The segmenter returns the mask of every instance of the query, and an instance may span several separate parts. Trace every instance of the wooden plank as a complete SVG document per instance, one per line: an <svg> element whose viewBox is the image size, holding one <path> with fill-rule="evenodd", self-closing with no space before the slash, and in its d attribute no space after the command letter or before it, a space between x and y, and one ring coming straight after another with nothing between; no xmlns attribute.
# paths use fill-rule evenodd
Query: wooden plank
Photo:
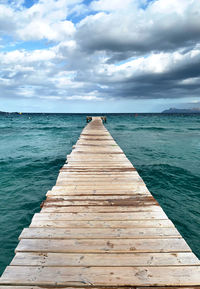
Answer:
<svg viewBox="0 0 200 289"><path fill-rule="evenodd" d="M93 184L100 183L103 181L105 181L105 185L107 185L110 183L114 183L118 184L119 183L123 185L125 183L129 184L130 183L134 185L135 183L139 181L140 183L144 183L140 180L142 179L138 176L125 176L120 178L120 177L116 175L110 176L112 175L105 177L107 176L92 176L88 175L82 176L80 174L80 178L79 180L77 175L72 176L64 175L61 173L58 178L60 180L71 183L79 181L81 185L83 181L84 182L87 183L88 186L90 182L93 181ZM94 177L94 181L93 179Z"/></svg>
<svg viewBox="0 0 200 289"><path fill-rule="evenodd" d="M151 197L151 194L144 191L143 193L139 193L128 191L122 192L124 191L117 191L112 193L108 191L109 192L104 192L104 194L101 194L99 190L97 192L89 191L91 193L89 193L86 191L85 190L81 192L68 192L68 191L64 189L64 190L59 188L57 191L55 187L55 189L47 192L46 196L50 198L61 198L78 199L94 199L98 200L98 198L103 199L121 198L121 199L125 198L125 199L130 197L131 198L137 197L141 196L141 199L143 196L150 197Z"/></svg>
<svg viewBox="0 0 200 289"><path fill-rule="evenodd" d="M112 187L113 188L96 187L80 186L76 185L72 186L54 186L50 192L54 193L56 192L60 192L60 194L77 194L86 193L89 195L97 195L95 194L104 195L113 195L120 194L118 195L126 194L130 195L130 194L134 195L135 194L146 194L151 195L149 191L147 190L146 186L138 184L139 185L132 186L132 188L124 188L121 186L116 188Z"/></svg>
<svg viewBox="0 0 200 289"><path fill-rule="evenodd" d="M87 185L88 187L88 182L94 181L93 182L92 186L98 186L105 185L103 186L114 184L119 186L127 184L127 185L131 185L135 182L141 182L139 177L135 178L134 182L133 183L133 178L116 179L116 181L114 178L110 178L110 180L105 178L105 180L99 178L97 179L92 180L92 179L90 176L89 178L81 179L79 181L79 185L83 185L81 186ZM77 179L72 179L61 176L57 178L57 183L58 185L62 183L62 185L72 185L77 184Z"/></svg>
<svg viewBox="0 0 200 289"><path fill-rule="evenodd" d="M115 239L138 239L151 238L149 239L156 238L174 238L181 237L178 231L174 227L168 228L109 228L89 228L86 230L83 228L35 228L25 228L18 239L75 239L75 238L79 239L83 239L87 238L92 239L98 239L96 238L102 239L106 238Z"/></svg>
<svg viewBox="0 0 200 289"><path fill-rule="evenodd" d="M94 177L98 178L99 177L103 177L108 178L113 175L116 176L121 177L119 178L134 177L139 176L139 175L136 170L131 170L133 171L127 171L127 172L122 171L118 172L113 171L107 172L99 172L97 173L99 174L93 173ZM86 173L86 175L82 173L83 174L79 173L77 174L73 172L69 172L61 169L60 172L59 176L63 176L62 175L66 177L68 175L70 175L76 177L79 175L80 175L80 177L85 178L89 177ZM73 163L74 164L69 163L68 162L69 166L74 166L78 165L84 167L85 167L84 162L81 164L77 163L79 164ZM114 163L110 163L112 162L108 163L108 169L110 165L112 167L116 167L118 166ZM89 166L93 166L93 167L97 165L93 163L88 163ZM104 164L104 167L107 167L107 164ZM103 165L100 163L98 163L98 165ZM92 175L92 171L90 174ZM94 166L92 165L94 164ZM65 168L64 166L63 168Z"/></svg>
<svg viewBox="0 0 200 289"><path fill-rule="evenodd" d="M90 213L94 212L99 213L104 213L109 212L107 213L127 212L131 213L132 212L158 212L162 213L162 209L158 206L157 205L141 206L137 207L129 206L123 206L125 207L119 206L65 206L67 207L63 206L50 205L48 206L44 206L41 211L44 212L60 212L66 213L64 212L79 213L86 213L86 212Z"/></svg>
<svg viewBox="0 0 200 289"><path fill-rule="evenodd" d="M146 193L150 195L150 194L146 187L142 184L138 183L139 184L135 184L135 186L128 186L127 184L127 188L123 185L118 186L120 185L115 186L114 183L112 187L112 185L107 185L103 186L103 184L101 185L92 186L75 184L73 185L58 185L52 188L53 191L67 191L71 192L76 191L93 191L94 194L96 190L97 191L104 193L102 192L106 192L112 194L119 192L123 193L124 192L130 192L138 194L141 192Z"/></svg>
<svg viewBox="0 0 200 289"><path fill-rule="evenodd" d="M80 161L82 162L72 161L74 162L68 161L67 164L62 167L64 169L70 167L88 167L97 168L101 167L106 168L120 168L129 167L131 168L130 164L122 162L118 163L110 162L95 162L97 161L90 162L84 161L86 162ZM140 175L135 171L137 170L132 170L131 173L133 175ZM68 173L61 169L61 173ZM120 170L119 175L121 175L121 171ZM106 178L106 175L105 176Z"/></svg>
<svg viewBox="0 0 200 289"><path fill-rule="evenodd" d="M112 167L116 168L127 167L133 168L133 167L130 162L126 161L116 162L111 161L107 162L102 160L103 161L98 161L98 162L94 160L95 161L88 161L90 162L84 161L86 162L80 161L74 161L68 160L66 164L64 164L63 168L66 168L72 166L78 166L85 167L89 166L97 168L98 166L107 167Z"/></svg>
<svg viewBox="0 0 200 289"><path fill-rule="evenodd" d="M64 165L63 164L63 168L70 166L81 166L85 167L85 165L93 166L93 168L100 165L100 166L104 164L105 167L110 166L110 167L114 167L118 168L126 166L129 167L133 167L130 162L124 160L118 159L116 161L112 160L107 160L107 158L104 159L103 156L101 160L97 159L95 159L89 158L91 159L87 161L87 159L82 159L80 160L79 158L67 159ZM133 170L133 173L135 173L137 172Z"/></svg>
<svg viewBox="0 0 200 289"><path fill-rule="evenodd" d="M135 171L135 168L126 166L122 167L110 167L108 168L104 167L100 168L102 167L97 168L91 167L71 167L73 166L69 167L70 166L63 168L62 167L62 171L77 172L108 172L112 171L113 173L113 171L118 172L123 172L121 171L125 172L129 171L130 172Z"/></svg>
<svg viewBox="0 0 200 289"><path fill-rule="evenodd" d="M84 154L89 156L95 154L96 156L98 152L98 155L119 155L117 154L121 155L124 153L120 151L110 151L112 150L108 151L110 150L101 151L101 152L97 150L96 152L92 151L89 151L88 149L88 151L80 149L77 150L77 149L73 151L73 154Z"/></svg>
<svg viewBox="0 0 200 289"><path fill-rule="evenodd" d="M67 253L71 252L78 253L90 253L117 252L119 253L136 252L191 252L191 250L184 240L181 238L176 239L174 238L168 238L164 239L102 239L22 239L19 243L15 251L18 252L54 252Z"/></svg>
<svg viewBox="0 0 200 289"><path fill-rule="evenodd" d="M111 185L104 185L106 186L100 185L96 186L91 184L92 185L79 185L78 183L73 185L69 185L65 186L57 185L53 187L52 186L52 190L59 191L57 190L64 191L64 190L71 191L78 190L82 191L86 190L90 191L93 190L93 191L97 190L103 193L104 192L109 192L113 194L115 194L115 192L129 192L136 193L142 191L144 192L142 193L146 193L150 194L147 188L143 183L139 182L138 182L133 185L130 186L120 185L115 186L115 184Z"/></svg>
<svg viewBox="0 0 200 289"><path fill-rule="evenodd" d="M85 177L80 176L80 180L79 181L77 176L62 176L62 175L57 178L57 181L56 186L63 186L74 187L72 186L85 187L83 186L90 188L92 187L108 189L113 187L115 189L120 188L126 190L129 188L134 188L135 186L142 185L146 186L145 185L141 179L142 178L138 177L128 176L120 179L117 175L110 176L110 179L105 177L105 181L104 182L103 177L94 177L94 181L92 174L91 176L89 175Z"/></svg>
<svg viewBox="0 0 200 289"><path fill-rule="evenodd" d="M41 286L39 287L34 285L30 286L21 286L15 285L13 286L1 285L2 287L2 289L37 289L49 289L49 285L48 287ZM189 286L185 287L181 286L175 287L170 286L166 288L172 289L199 289L199 287L195 286ZM133 286L129 287L123 287L119 286L121 287L115 287L115 289L147 289L147 287L137 287ZM113 287L104 287L100 286L102 287L91 287L94 289L113 289ZM62 289L73 289L78 288L76 287L62 286ZM162 287L158 286L160 287L151 287L151 289L167 289L165 288L167 287ZM58 287L51 286L50 288L53 289L58 289ZM80 289L88 289L88 287L78 287Z"/></svg>
<svg viewBox="0 0 200 289"><path fill-rule="evenodd" d="M96 141L82 140L78 140L76 144L76 146L80 146L84 145L89 146L94 146L107 147L111 147L109 146L114 147L112 146L117 147L118 147L118 146L114 140L105 141L107 140L103 141L105 142L100 141Z"/></svg>
<svg viewBox="0 0 200 289"><path fill-rule="evenodd" d="M103 181L101 180L110 181L108 180L113 181L132 181L133 184L136 180L141 180L142 183L141 177L137 174L123 175L125 176L115 175L95 175L95 173L92 177L87 175L80 175L78 174L73 176L73 175L68 176L65 172L61 171L59 175L59 178L62 179L69 179L72 181L78 181L76 180L85 181L91 181L91 180L95 182L96 181ZM94 179L94 180L92 179L93 177Z"/></svg>
<svg viewBox="0 0 200 289"><path fill-rule="evenodd" d="M100 154L91 154L90 158L88 158L88 155L87 155L76 153L76 151L74 151L69 155L67 156L66 160L65 165L70 162L75 164L76 163L80 163L82 162L83 164L87 163L87 161L90 163L100 163L98 164L105 162L105 164L114 164L117 166L123 164L131 165L131 163L123 154L119 154L115 155L111 154L104 155Z"/></svg>
<svg viewBox="0 0 200 289"><path fill-rule="evenodd" d="M200 266L189 266L155 267L77 267L37 267L15 266L8 266L5 271L1 279L1 284L16 284L33 285L31 284L40 285L51 285L56 286L60 285L79 286L83 285L94 286L105 286L108 284L111 286L149 286L153 285L162 286L196 285L200 284ZM166 279L162 278L167 275Z"/></svg>
<svg viewBox="0 0 200 289"><path fill-rule="evenodd" d="M92 147L92 153L98 152L98 154L101 153L123 153L123 152L120 148L115 146L111 147L109 146L105 147L101 146L95 147L95 146L85 146L75 145L74 148L74 152L78 151L87 152L91 153L91 147Z"/></svg>
<svg viewBox="0 0 200 289"><path fill-rule="evenodd" d="M154 200L133 200L130 198L118 200L119 199L105 200L72 200L74 201L68 200L61 200L61 198L57 199L48 199L44 202L44 206L61 206L65 207L70 206L132 206L137 208L145 206L144 207L155 205L157 206L159 204Z"/></svg>
<svg viewBox="0 0 200 289"><path fill-rule="evenodd" d="M156 228L161 227L163 228L174 227L173 223L169 220L148 220L142 221L138 220L134 221L135 220L127 221L92 221L94 220L88 221L80 221L82 220L76 221L66 221L60 220L62 221L56 220L58 221L52 220L44 220L38 219L35 215L34 217L31 224L30 223L30 227L45 227L66 228Z"/></svg>
<svg viewBox="0 0 200 289"><path fill-rule="evenodd" d="M150 220L160 219L158 220L168 219L165 213L163 211L161 212L133 212L125 213L127 212L121 213L92 213L36 213L35 216L36 216L42 220L72 220L76 221L81 220L102 220L100 221L113 220L123 221L130 220Z"/></svg>
<svg viewBox="0 0 200 289"><path fill-rule="evenodd" d="M59 267L75 266L79 267L84 266L104 266L102 267L109 266L117 267L128 266L146 266L148 263L148 266L179 266L177 265L186 266L188 265L193 266L200 265L199 259L191 252L171 253L126 253L120 254L112 253L102 254L92 253L88 254L78 253L26 253L21 252L16 254L10 265L15 266L61 266Z"/></svg>
<svg viewBox="0 0 200 289"><path fill-rule="evenodd" d="M109 161L105 160L105 162L101 158L101 161L93 160L90 159L87 163L87 159L85 159L85 161L77 159L71 160L72 159L68 159L66 163L64 164L63 168L65 168L69 166L90 166L94 165L93 168L100 166L102 166L104 165L106 168L107 166L114 167L118 168L126 166L133 168L132 164L128 160L126 161L118 161L120 160L114 161Z"/></svg>
<svg viewBox="0 0 200 289"><path fill-rule="evenodd" d="M187 287L180 285L182 286L170 286L166 287L165 285L164 287L158 286L155 287L154 285L152 288L152 285L149 289L168 289L166 288L171 289L200 289L200 287L195 285L195 287L191 286L187 286ZM131 289L147 289L149 288L147 287L140 287L142 286L133 288ZM126 289L128 289L127 286ZM130 289L132 288L128 288Z"/></svg>
<svg viewBox="0 0 200 289"><path fill-rule="evenodd" d="M82 176L80 174L80 179L78 179L78 175L73 175L75 176L69 175L60 175L57 179L64 182L74 185L74 182L79 185L80 183L80 186L85 185L90 186L90 182L91 184L91 186L98 185L102 185L102 182L106 183L105 184L105 186L109 186L109 184L113 184L117 186L118 186L122 185L124 188L126 183L127 185L128 186L133 186L137 184L137 183L142 184L144 184L140 177L138 176L125 176L122 178L116 175L109 175L108 177L99 175L99 176L88 175ZM94 181L93 179L94 177Z"/></svg>
<svg viewBox="0 0 200 289"><path fill-rule="evenodd" d="M104 141L102 142L107 141L111 141L115 140L110 136L104 137L97 137L93 136L89 137L80 135L79 140L92 141Z"/></svg>
<svg viewBox="0 0 200 289"><path fill-rule="evenodd" d="M154 200L153 196L145 194L121 195L115 195L113 194L109 196L103 195L90 195L76 196L66 195L62 196L56 195L49 196L48 195L47 200L70 201L112 201L110 202L117 200L115 201L119 201L123 200L126 201L133 200L131 201L148 200Z"/></svg>
<svg viewBox="0 0 200 289"><path fill-rule="evenodd" d="M116 190L121 191L125 191L129 190L130 191L134 191L140 188L141 187L146 188L143 182L138 179L138 180L135 181L133 185L132 181L131 183L122 182L124 183L111 183L105 182L105 184L95 182L90 184L91 180L86 183L81 183L80 181L80 185L78 182L70 183L68 183L64 181L57 182L56 186L58 187L55 189L59 189L59 187L62 187L62 189L89 189L87 190L96 189L100 189L105 190L103 191L109 190L112 192Z"/></svg>
<svg viewBox="0 0 200 289"><path fill-rule="evenodd" d="M103 196L108 198L113 195L124 196L132 196L137 195L139 194L144 195L145 192L146 191L141 189L134 192L128 191L114 191L113 193L108 190L109 191L95 190L81 190L75 191L77 190L72 190L60 189L56 190L56 188L51 191L48 191L46 195L49 196L60 196L58 197L69 196L73 197L76 196L80 196L78 197L86 196L90 197L91 196ZM150 193L147 194L150 196Z"/></svg>
<svg viewBox="0 0 200 289"><path fill-rule="evenodd" d="M67 177L78 178L79 175L82 178L97 177L95 178L112 177L130 177L134 175L136 175L136 171L120 172L112 172L114 171L106 172L73 172L63 171L61 170L60 172L61 174L66 176Z"/></svg>
<svg viewBox="0 0 200 289"><path fill-rule="evenodd" d="M68 184L64 185L64 184L61 185L57 184L56 186L56 190L60 189L58 188L65 189L84 189L89 190L96 189L102 189L103 191L110 190L111 192L118 191L132 191L136 190L140 188L147 189L143 182L142 182L139 180L133 184L126 184L124 183L119 185L119 184L112 183L114 184L95 184L91 183L91 185L89 184L81 184L79 185L78 183L74 184Z"/></svg>
<svg viewBox="0 0 200 289"><path fill-rule="evenodd" d="M76 205L81 206L83 205L90 206L135 206L158 205L158 204L154 198L150 196L146 195L141 195L129 196L123 195L118 197L116 196L111 196L109 199L109 196L86 196L57 196L53 195L55 196L48 196L45 202L45 204L54 204L66 206L69 205L69 206Z"/></svg>
<svg viewBox="0 0 200 289"><path fill-rule="evenodd" d="M84 136L85 137L105 137L103 136L107 137L111 137L110 132L109 134L107 130L106 133L104 131L103 133L99 131L97 131L94 133L83 132L79 135L82 137Z"/></svg>
<svg viewBox="0 0 200 289"><path fill-rule="evenodd" d="M89 155L79 154L75 153L77 152L73 152L69 155L71 156L67 156L67 160L65 161L81 161L85 162L88 160L92 162L93 161L100 162L105 161L105 163L110 162L120 162L118 163L124 162L128 162L129 164L129 160L124 156L126 155L120 154L114 154L116 155L110 154L103 154L105 155L99 154L91 154L89 159L88 156Z"/></svg>
<svg viewBox="0 0 200 289"><path fill-rule="evenodd" d="M65 171L61 169L60 172L59 176L63 176L67 178L67 177L78 178L79 175L82 179L86 178L84 179L91 177L99 178L100 179L106 177L104 178L108 178L112 177L115 178L120 178L124 179L129 178L129 179L135 176L139 176L136 172L135 170L131 171L127 171L123 172L124 171L116 172L112 171L108 172L80 172L76 173L76 172ZM142 179L141 180L142 182Z"/></svg>
<svg viewBox="0 0 200 289"><path fill-rule="evenodd" d="M70 172L62 171L62 168L59 175L64 176L67 178L72 177L72 178L76 178L80 177L80 178L84 179L92 177L99 178L107 178L111 177L120 178L118 177L125 178L131 177L135 175L136 175L136 171L124 172L112 172L114 171L108 172L85 172L87 173L81 172L77 172L79 173L74 172Z"/></svg>
<svg viewBox="0 0 200 289"><path fill-rule="evenodd" d="M117 181L112 183L113 187L116 188L121 186L125 189L129 188L130 187L134 187L134 186L143 184L144 186L144 183L140 177L136 177L133 182L133 178L129 178L129 181L132 181L126 183L126 178L122 179L120 184L119 185ZM86 186L91 187L97 186L102 186L104 187L102 183L98 184L97 182L91 182L91 180L92 180L90 176L88 176L88 182L89 183L85 184ZM108 180L107 183L105 178L105 187L110 188L112 188L111 184L109 184ZM75 170L80 170L78 169L74 169L73 173L79 173L79 172ZM66 184L68 182L68 178L64 178L66 179L62 181L65 182L66 180ZM76 185L83 186L85 185L83 184L76 183ZM91 171L86 171L89 172L93 172L95 173L95 171L93 171L89 169ZM102 170L102 172L107 172L106 171L106 169L104 170ZM101 171L100 171L96 170L96 172L101 172ZM72 172L73 169L69 169L72 170L69 172ZM75 184L71 184L72 187ZM81 168L82 172L84 172ZM113 176L116 177L117 179L117 176ZM95 180L98 181L98 180L99 179ZM58 186L60 185L58 184L57 184ZM83 180L84 182L84 179ZM69 185L70 187L70 184Z"/></svg>
<svg viewBox="0 0 200 289"><path fill-rule="evenodd" d="M130 196L139 195L137 194L143 195L145 194L150 196L151 195L147 190L145 187L139 187L138 189L134 190L107 190L101 189L75 188L69 188L61 187L57 188L55 187L51 189L53 190L47 192L47 196L52 196L56 195L61 196L104 196L109 197L113 195L124 196Z"/></svg>

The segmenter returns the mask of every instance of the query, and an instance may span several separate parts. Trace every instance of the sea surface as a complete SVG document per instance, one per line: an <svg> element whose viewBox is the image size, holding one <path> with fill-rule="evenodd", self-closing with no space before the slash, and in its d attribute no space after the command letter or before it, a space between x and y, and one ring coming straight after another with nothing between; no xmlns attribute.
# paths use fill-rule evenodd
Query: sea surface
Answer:
<svg viewBox="0 0 200 289"><path fill-rule="evenodd" d="M107 127L112 135L141 175L150 191L160 204L169 217L186 240L196 255L200 258L200 248L199 244L200 236L200 115L167 115L151 114L147 115L123 114L107 115ZM64 163L67 155L71 150L86 123L86 115L52 114L31 114L11 115L0 115L0 248L0 275L14 256L14 250L18 242L18 237L23 228L29 226L33 214L40 211L40 204L45 198L45 194L55 184L59 169Z"/></svg>

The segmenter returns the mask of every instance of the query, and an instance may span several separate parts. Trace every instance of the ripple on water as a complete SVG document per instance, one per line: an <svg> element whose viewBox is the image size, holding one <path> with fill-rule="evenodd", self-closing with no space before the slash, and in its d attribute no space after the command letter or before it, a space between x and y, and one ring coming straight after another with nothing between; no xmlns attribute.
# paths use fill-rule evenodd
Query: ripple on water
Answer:
<svg viewBox="0 0 200 289"><path fill-rule="evenodd" d="M200 173L199 169L200 159L198 151L200 144L200 135L199 128L200 116L162 116L155 115L134 117L130 115L109 115L106 126L133 164L138 170L151 192L157 200L196 254L200 257L200 250L199 246L200 232L199 228L200 220L199 210L200 206ZM37 115L4 117L0 116L0 129L1 133L0 146L1 200L0 205L0 246L1 250L0 259L0 271L2 272L13 256L15 248L18 242L18 236L23 228L29 226L33 213L40 211L39 205L45 197L46 192L55 184L59 169L64 164L66 156L71 150L85 124L85 115L41 115Z"/></svg>

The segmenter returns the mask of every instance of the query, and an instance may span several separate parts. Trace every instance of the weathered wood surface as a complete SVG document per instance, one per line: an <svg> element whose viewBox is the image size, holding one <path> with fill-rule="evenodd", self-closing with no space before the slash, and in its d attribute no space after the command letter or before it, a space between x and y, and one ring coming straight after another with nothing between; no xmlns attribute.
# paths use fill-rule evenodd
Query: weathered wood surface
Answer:
<svg viewBox="0 0 200 289"><path fill-rule="evenodd" d="M144 253L149 252L168 253L187 252L191 252L190 248L182 238L166 238L161 240L157 238L149 239L101 239L97 238L98 239L35 239L22 239L17 247L15 251L18 252L39 252L43 253L50 252L60 252L65 253L69 252L80 253L82 252L87 253L105 253L110 252L125 253L142 252Z"/></svg>
<svg viewBox="0 0 200 289"><path fill-rule="evenodd" d="M71 289L78 288L76 287L72 287L66 286L58 287L50 286L52 287L40 286L18 286L18 285L14 287L14 288L19 289L55 289L59 288L66 289ZM148 288L155 289L168 289L166 288L175 289L199 289L200 287L198 286L189 286L185 287L181 286L165 287L155 286L157 287L152 286L154 287L150 287ZM103 286L105 287L91 287L94 289L111 289L116 288L114 289L119 289L124 288L122 287L107 287ZM133 286L129 287L124 287L126 289L146 289L149 287L144 287ZM13 287L14 286L4 286L1 288L6 289L13 289ZM87 289L90 287L86 286L88 287L78 287L80 289Z"/></svg>
<svg viewBox="0 0 200 289"><path fill-rule="evenodd" d="M14 288L19 289L55 289L59 288L66 289L72 289L76 288L83 289L87 289L90 287L72 287L66 286L58 287L50 286L52 287L40 286L18 286L18 285L14 287ZM154 289L168 289L166 288L175 289L199 289L200 287L198 286L189 286L185 287L181 286L165 287L161 286L163 287L158 286L154 287L144 287L132 286L130 287L124 287L126 289L145 289L149 288ZM119 289L124 288L122 287L105 287L100 286L102 287L91 287L94 289L111 289L116 288L114 289ZM6 289L13 289L13 287L14 286L4 286L1 288Z"/></svg>
<svg viewBox="0 0 200 289"><path fill-rule="evenodd" d="M122 262L124 266L144 266L145 262L149 266L170 266L186 265L184 266L190 265L194 266L199 264L199 260L190 252L184 252L171 254L171 253L132 253L117 253L104 254L102 259L102 254L92 253L36 253L20 252L22 253L17 253L15 259L11 263L11 265L20 266L52 266L50 267L58 266L67 267L73 266L77 267L86 266L100 266L121 267Z"/></svg>
<svg viewBox="0 0 200 289"><path fill-rule="evenodd" d="M100 118L95 117L84 129L71 154L67 156L67 160L60 172L55 186L47 194L47 199L43 202L41 212L34 215L29 228L25 228L19 237L20 241L15 251L16 255L1 277L0 282L0 288L7 289L76 288L85 289L89 287L96 289L117 289L125 287L129 289L137 289L154 288L189 289L200 288L200 262L150 193L135 169L103 125Z"/></svg>

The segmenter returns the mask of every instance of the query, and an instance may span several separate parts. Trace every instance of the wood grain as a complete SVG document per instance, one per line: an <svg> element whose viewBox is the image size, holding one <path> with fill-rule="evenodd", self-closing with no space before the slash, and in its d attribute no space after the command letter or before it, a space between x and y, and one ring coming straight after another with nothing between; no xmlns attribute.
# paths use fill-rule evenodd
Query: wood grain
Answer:
<svg viewBox="0 0 200 289"><path fill-rule="evenodd" d="M89 287L95 289L162 289L166 288L177 289L200 289L200 261L191 250L148 189L136 170L104 126L100 117L94 117L90 123L84 128L71 153L59 173L55 186L46 194L47 198L41 205L41 212L35 214L29 227L24 229L20 235L20 241L15 250L16 255L4 272L0 280L0 289L31 289L52 288L85 289Z"/></svg>

